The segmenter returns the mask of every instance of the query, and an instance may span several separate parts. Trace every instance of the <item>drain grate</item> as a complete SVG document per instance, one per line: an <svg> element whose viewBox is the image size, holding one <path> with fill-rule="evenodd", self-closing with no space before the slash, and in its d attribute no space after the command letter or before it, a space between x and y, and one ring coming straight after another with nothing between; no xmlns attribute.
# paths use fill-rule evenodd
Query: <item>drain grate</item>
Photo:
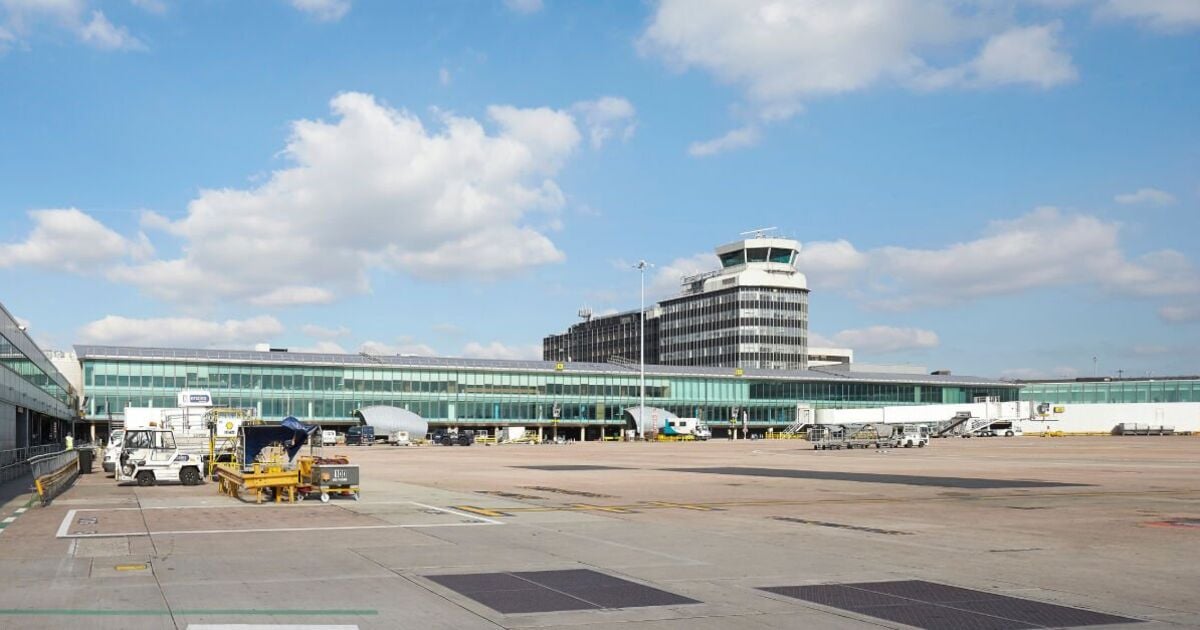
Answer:
<svg viewBox="0 0 1200 630"><path fill-rule="evenodd" d="M693 604L701 602L591 570L577 569L569 570L424 576L430 580L504 614L547 612Z"/></svg>
<svg viewBox="0 0 1200 630"><path fill-rule="evenodd" d="M762 590L814 603L930 630L956 629L1011 630L1030 628L1073 627L1142 622L1138 620L1075 608L919 580L769 587Z"/></svg>

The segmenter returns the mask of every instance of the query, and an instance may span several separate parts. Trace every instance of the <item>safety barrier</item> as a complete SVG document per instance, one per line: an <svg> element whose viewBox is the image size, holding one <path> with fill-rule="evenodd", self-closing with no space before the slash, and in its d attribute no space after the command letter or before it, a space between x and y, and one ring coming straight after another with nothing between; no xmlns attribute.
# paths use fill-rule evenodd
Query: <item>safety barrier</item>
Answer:
<svg viewBox="0 0 1200 630"><path fill-rule="evenodd" d="M28 460L34 480L35 488L44 507L54 498L70 487L78 476L80 471L79 462L79 452L73 449L33 457Z"/></svg>
<svg viewBox="0 0 1200 630"><path fill-rule="evenodd" d="M28 459L35 456L55 452L61 450L61 445L54 444L15 449L0 450L0 483L6 482L25 477L29 474Z"/></svg>
<svg viewBox="0 0 1200 630"><path fill-rule="evenodd" d="M764 434L766 439L772 439L777 440L790 439L807 440L807 432L788 433L786 432L768 432Z"/></svg>

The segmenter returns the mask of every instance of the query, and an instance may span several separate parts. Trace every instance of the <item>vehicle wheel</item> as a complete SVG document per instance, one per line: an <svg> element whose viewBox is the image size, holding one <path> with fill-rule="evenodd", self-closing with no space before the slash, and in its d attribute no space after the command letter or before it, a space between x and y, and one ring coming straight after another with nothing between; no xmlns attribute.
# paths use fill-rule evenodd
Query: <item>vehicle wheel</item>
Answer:
<svg viewBox="0 0 1200 630"><path fill-rule="evenodd" d="M320 495L320 499L322 503L328 503L330 499L330 495L326 492L322 492Z"/></svg>
<svg viewBox="0 0 1200 630"><path fill-rule="evenodd" d="M904 444L904 448L910 448L913 446L912 442L905 442Z"/></svg>
<svg viewBox="0 0 1200 630"><path fill-rule="evenodd" d="M357 491L353 493L352 497L354 501L359 501L360 497L360 493Z"/></svg>
<svg viewBox="0 0 1200 630"><path fill-rule="evenodd" d="M302 502L306 499L307 495L307 493L297 491L296 496L296 501L298 502Z"/></svg>
<svg viewBox="0 0 1200 630"><path fill-rule="evenodd" d="M918 448L922 448L926 445L925 444L924 442L920 442L917 444Z"/></svg>
<svg viewBox="0 0 1200 630"><path fill-rule="evenodd" d="M156 480L153 472L149 471L140 471L136 477L137 485L146 487L155 485Z"/></svg>
<svg viewBox="0 0 1200 630"><path fill-rule="evenodd" d="M1005 437L1013 437L1014 435L1015 434L1011 431L1006 431L1005 433Z"/></svg>
<svg viewBox="0 0 1200 630"><path fill-rule="evenodd" d="M179 475L181 483L188 486L199 485L201 482L199 471L195 468L188 467L181 470Z"/></svg>

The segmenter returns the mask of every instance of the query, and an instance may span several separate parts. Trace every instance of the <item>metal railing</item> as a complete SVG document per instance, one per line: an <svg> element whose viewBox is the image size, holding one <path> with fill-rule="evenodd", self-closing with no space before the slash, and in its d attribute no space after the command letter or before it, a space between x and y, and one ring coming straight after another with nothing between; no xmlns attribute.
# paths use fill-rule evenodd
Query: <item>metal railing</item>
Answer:
<svg viewBox="0 0 1200 630"><path fill-rule="evenodd" d="M34 480L34 484L43 506L70 487L78 476L80 472L79 450L71 449L32 457L28 461Z"/></svg>
<svg viewBox="0 0 1200 630"><path fill-rule="evenodd" d="M0 484L24 477L29 474L28 462L29 458L62 450L62 445L52 444L24 448L0 450Z"/></svg>

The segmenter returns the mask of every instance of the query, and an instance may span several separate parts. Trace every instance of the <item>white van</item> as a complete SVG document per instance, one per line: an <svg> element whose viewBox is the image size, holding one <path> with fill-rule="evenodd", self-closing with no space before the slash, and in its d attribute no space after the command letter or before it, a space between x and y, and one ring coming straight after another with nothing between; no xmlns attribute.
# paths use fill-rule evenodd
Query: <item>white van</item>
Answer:
<svg viewBox="0 0 1200 630"><path fill-rule="evenodd" d="M336 431L332 430L323 430L321 440L322 438L322 446L335 446L337 443L337 435Z"/></svg>

